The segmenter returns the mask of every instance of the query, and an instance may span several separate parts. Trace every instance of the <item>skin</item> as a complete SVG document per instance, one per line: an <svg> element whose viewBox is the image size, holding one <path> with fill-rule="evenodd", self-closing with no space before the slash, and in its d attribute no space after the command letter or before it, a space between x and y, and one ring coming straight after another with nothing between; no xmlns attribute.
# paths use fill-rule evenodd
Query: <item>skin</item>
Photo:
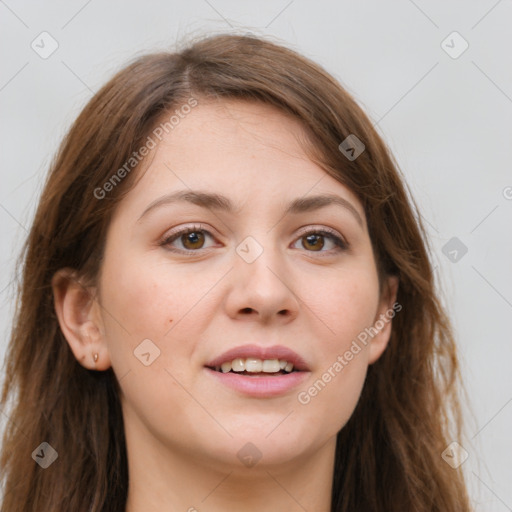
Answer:
<svg viewBox="0 0 512 512"><path fill-rule="evenodd" d="M271 107L242 101L202 102L169 133L137 171L143 176L120 203L109 225L101 271L91 301L68 269L62 269L52 280L59 323L74 355L83 366L101 371L112 366L120 383L130 476L127 511L196 510L213 512L229 510L258 511L329 511L336 435L350 417L359 398L368 366L379 358L389 341L391 321L306 405L298 402L297 393L308 389L348 349L355 338L394 305L398 283L395 278L386 278L381 289L363 208L354 194L308 159L303 149L301 124ZM310 370L304 384L279 396L263 398L248 397L221 384L204 369L205 364L228 349L248 343L264 346L286 345L306 360ZM155 206L140 218L147 207L163 196L185 188L226 195L238 209L233 213L183 202ZM332 205L307 213L283 214L291 200L324 193L333 194L348 201L358 213L362 224L348 208ZM236 252L237 246L250 235L264 251L250 264ZM149 338L161 354L147 367L133 354L138 345ZM180 227L196 227L209 231L193 243L181 236L163 246L161 241ZM236 453L250 441L262 456L253 468L243 465ZM340 251L330 237L305 238L325 227L335 230L350 246ZM100 354L96 363L91 355Z"/></svg>

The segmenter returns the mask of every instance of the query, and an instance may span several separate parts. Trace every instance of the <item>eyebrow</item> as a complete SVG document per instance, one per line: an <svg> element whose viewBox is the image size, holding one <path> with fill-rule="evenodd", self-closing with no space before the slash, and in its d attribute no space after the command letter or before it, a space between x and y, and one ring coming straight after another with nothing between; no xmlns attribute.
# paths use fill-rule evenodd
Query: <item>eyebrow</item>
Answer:
<svg viewBox="0 0 512 512"><path fill-rule="evenodd" d="M235 213L238 211L230 199L220 194L193 190L181 190L161 197L150 203L140 216L137 222L151 211L159 207L179 202L188 202L208 209L225 211L229 213ZM336 205L342 207L352 213L359 225L363 228L363 221L357 209L347 200L339 196L332 194L324 194L320 195L298 198L291 202L283 215L304 213L314 211L332 205Z"/></svg>

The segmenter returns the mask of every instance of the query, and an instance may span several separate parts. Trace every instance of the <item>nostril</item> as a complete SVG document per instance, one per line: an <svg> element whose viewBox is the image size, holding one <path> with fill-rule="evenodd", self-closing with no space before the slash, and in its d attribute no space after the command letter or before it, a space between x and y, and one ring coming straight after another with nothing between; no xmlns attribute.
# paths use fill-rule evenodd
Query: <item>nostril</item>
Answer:
<svg viewBox="0 0 512 512"><path fill-rule="evenodd" d="M244 308L240 311L243 313L251 313L253 311L252 308L247 307L245 308Z"/></svg>

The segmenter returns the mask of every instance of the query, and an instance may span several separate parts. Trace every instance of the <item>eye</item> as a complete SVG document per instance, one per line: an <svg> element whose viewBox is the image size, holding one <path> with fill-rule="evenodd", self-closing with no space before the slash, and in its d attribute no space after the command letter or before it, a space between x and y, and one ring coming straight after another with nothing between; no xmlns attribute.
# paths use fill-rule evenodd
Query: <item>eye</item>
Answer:
<svg viewBox="0 0 512 512"><path fill-rule="evenodd" d="M205 245L207 238L214 239L212 234L201 226L195 225L180 229L168 235L162 240L161 245L172 251L188 254L212 247ZM299 239L295 242L294 247L298 242L302 242L302 247L309 252L318 252L327 253L332 251L336 252L348 249L348 244L336 231L325 228L320 229L311 229L303 231Z"/></svg>
<svg viewBox="0 0 512 512"><path fill-rule="evenodd" d="M205 247L205 242L208 237L214 239L210 232L204 229L200 226L193 226L191 227L183 228L175 232L168 235L161 243L162 246L166 246L170 250L174 250L178 252L194 252L208 247ZM175 243L179 244L177 248Z"/></svg>
<svg viewBox="0 0 512 512"><path fill-rule="evenodd" d="M295 243L301 242L303 248L307 249L310 252L329 252L333 249L335 252L348 249L348 244L335 231L325 228L320 229L315 229L303 232L300 237Z"/></svg>

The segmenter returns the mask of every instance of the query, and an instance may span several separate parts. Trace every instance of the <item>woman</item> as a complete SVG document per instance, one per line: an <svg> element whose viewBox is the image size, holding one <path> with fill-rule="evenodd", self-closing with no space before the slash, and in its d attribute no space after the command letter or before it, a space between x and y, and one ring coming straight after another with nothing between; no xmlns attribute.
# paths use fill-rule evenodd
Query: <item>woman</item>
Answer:
<svg viewBox="0 0 512 512"><path fill-rule="evenodd" d="M2 511L60 511L261 510L462 512L470 510L462 472L443 461L442 452L461 432L456 349L448 321L435 294L425 235L392 157L365 114L343 88L320 67L289 49L254 37L223 35L202 40L178 53L148 54L121 71L92 98L72 127L53 163L27 243L17 315L7 356L2 404L13 398L0 461L5 489Z"/></svg>

